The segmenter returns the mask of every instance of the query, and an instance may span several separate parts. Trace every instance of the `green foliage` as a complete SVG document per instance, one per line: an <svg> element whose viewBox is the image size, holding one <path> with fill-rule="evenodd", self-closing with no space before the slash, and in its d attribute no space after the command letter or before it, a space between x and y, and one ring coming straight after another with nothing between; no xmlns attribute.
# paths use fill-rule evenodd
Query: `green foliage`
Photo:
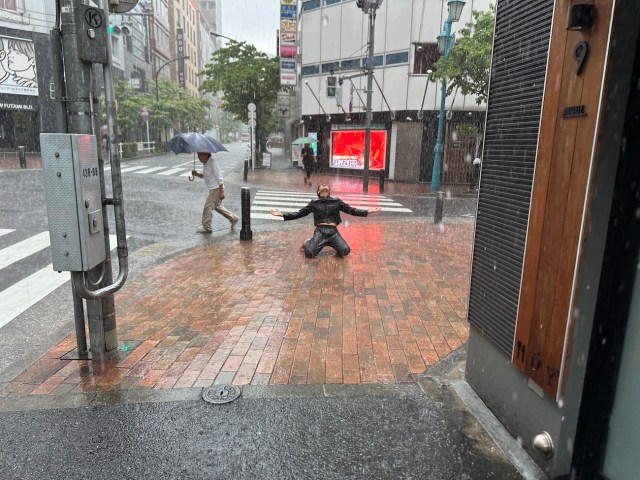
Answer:
<svg viewBox="0 0 640 480"><path fill-rule="evenodd" d="M230 40L227 47L218 49L211 57L211 63L206 64L202 74L205 78L201 89L206 92L224 92L222 109L232 114L239 120L247 122L247 105L252 102L257 105L256 118L257 125L256 132L260 145L264 146L266 142L266 136L278 124L278 120L274 113L275 103L280 86L279 73L279 57L270 58L264 53L257 50L254 45Z"/></svg>
<svg viewBox="0 0 640 480"><path fill-rule="evenodd" d="M476 96L476 103L480 104L487 101L495 18L495 6L490 3L490 8L487 12L472 11L473 21L466 24L465 28L460 30L448 59L443 56L435 63L432 80L438 79L448 81L447 94L451 94L454 89L458 88L463 95L471 94Z"/></svg>
<svg viewBox="0 0 640 480"><path fill-rule="evenodd" d="M136 156L137 154L137 143L133 142L126 142L122 144L122 154L123 158L131 158Z"/></svg>
<svg viewBox="0 0 640 480"><path fill-rule="evenodd" d="M156 101L155 90L155 84L153 84L153 94L145 93L140 93L132 89L127 82L118 82L115 86L115 90L117 102L117 117L119 129L125 141L135 141L146 140L145 123L141 115L142 107L146 106L148 110L150 130L156 133L155 137L158 138L159 132L171 126L176 130L181 132L196 131L202 132L211 128L212 122L208 114L209 100L194 96L188 91L177 86L166 80L160 80L158 84L158 97Z"/></svg>

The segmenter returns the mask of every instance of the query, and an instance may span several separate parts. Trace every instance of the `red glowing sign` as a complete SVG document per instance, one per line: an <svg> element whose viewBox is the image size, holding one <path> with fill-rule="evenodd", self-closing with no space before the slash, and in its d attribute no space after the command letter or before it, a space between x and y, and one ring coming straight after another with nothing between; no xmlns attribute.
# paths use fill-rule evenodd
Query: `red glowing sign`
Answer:
<svg viewBox="0 0 640 480"><path fill-rule="evenodd" d="M357 169L364 169L364 154L365 134L365 130L343 130L343 131L332 131L332 144L330 164L330 168ZM386 130L372 130L370 138L370 153L369 170L383 170L385 166L387 134Z"/></svg>

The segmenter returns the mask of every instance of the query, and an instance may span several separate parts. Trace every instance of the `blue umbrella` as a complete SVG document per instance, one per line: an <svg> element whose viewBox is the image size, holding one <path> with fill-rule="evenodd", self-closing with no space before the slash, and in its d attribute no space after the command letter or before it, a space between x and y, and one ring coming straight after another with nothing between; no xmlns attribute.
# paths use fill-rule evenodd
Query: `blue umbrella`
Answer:
<svg viewBox="0 0 640 480"><path fill-rule="evenodd" d="M212 153L216 153L224 151L228 151L219 141L211 137L199 133L191 132L179 134L171 138L166 144L166 148L176 154L185 153L207 152Z"/></svg>

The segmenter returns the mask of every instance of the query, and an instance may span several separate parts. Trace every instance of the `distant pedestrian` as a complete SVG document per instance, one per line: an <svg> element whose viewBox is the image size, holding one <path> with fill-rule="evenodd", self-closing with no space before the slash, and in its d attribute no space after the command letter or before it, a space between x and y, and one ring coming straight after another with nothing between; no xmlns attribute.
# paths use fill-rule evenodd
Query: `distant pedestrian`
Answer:
<svg viewBox="0 0 640 480"><path fill-rule="evenodd" d="M198 233L212 233L212 213L214 210L229 220L232 230L240 218L226 209L221 204L225 196L222 172L216 160L212 157L211 153L205 152L197 152L198 158L203 165L203 174L192 169L192 176L204 178L205 186L209 191L203 210L201 226L197 230Z"/></svg>
<svg viewBox="0 0 640 480"><path fill-rule="evenodd" d="M301 151L304 169L304 183L310 185L312 184L311 175L314 169L315 163L317 162L316 157L312 148L309 144L305 144Z"/></svg>
<svg viewBox="0 0 640 480"><path fill-rule="evenodd" d="M297 219L313 213L315 229L313 236L304 243L303 247L306 258L314 258L326 246L332 247L340 258L346 256L350 253L350 248L338 231L337 227L341 222L340 211L355 216L361 216L365 217L369 214L381 212L380 206L367 210L354 208L339 199L330 196L330 187L325 184L320 184L317 190L318 199L312 200L307 206L296 212L284 213L277 209L273 209L269 212L275 216L282 217L285 221Z"/></svg>

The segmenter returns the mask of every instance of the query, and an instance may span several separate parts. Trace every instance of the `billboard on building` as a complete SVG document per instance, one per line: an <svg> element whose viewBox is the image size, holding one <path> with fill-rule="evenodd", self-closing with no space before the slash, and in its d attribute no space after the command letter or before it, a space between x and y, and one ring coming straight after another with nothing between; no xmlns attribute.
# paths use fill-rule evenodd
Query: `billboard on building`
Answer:
<svg viewBox="0 0 640 480"><path fill-rule="evenodd" d="M365 130L342 130L338 131L332 131L331 142L331 151L330 168L355 169L364 169L364 156ZM386 130L371 130L370 143L369 170L383 170L385 167L386 156L387 134Z"/></svg>
<svg viewBox="0 0 640 480"><path fill-rule="evenodd" d="M278 55L282 58L288 60L281 60L280 77L280 85L293 86L297 85L297 67L296 63L297 51L296 39L297 31L297 2L294 0L280 0L281 9L280 12L280 35L279 39L280 43Z"/></svg>
<svg viewBox="0 0 640 480"><path fill-rule="evenodd" d="M178 62L178 82L180 87L186 88L185 63L184 61L185 51L184 30L180 28L176 31L177 48Z"/></svg>
<svg viewBox="0 0 640 480"><path fill-rule="evenodd" d="M0 93L16 95L21 95L38 96L35 49L32 41L27 39L4 36L0 36Z"/></svg>

